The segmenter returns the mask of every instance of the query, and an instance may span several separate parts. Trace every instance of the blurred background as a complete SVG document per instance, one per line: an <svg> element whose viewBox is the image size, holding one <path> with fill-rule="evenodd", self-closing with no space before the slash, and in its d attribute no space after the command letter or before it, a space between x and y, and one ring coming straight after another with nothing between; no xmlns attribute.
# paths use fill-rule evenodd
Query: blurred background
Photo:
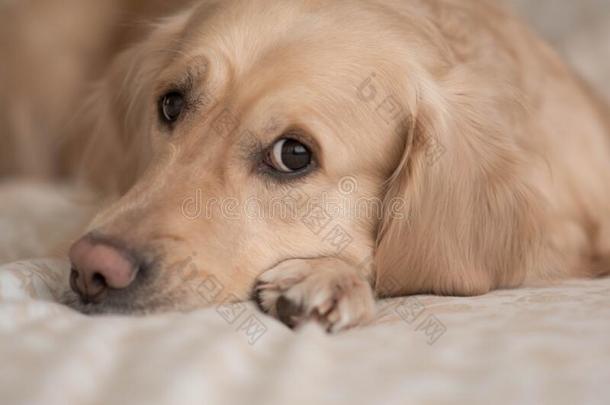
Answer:
<svg viewBox="0 0 610 405"><path fill-rule="evenodd" d="M530 22L532 26L553 44L555 48L561 52L575 69L590 82L594 84L595 88L610 101L610 0L502 0L512 6Z"/></svg>

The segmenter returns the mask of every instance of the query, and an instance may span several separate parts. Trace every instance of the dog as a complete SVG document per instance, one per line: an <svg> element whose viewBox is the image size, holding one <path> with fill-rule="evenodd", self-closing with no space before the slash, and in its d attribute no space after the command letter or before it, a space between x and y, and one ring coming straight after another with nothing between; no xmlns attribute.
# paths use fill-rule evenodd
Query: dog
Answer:
<svg viewBox="0 0 610 405"><path fill-rule="evenodd" d="M375 298L423 294L475 296L499 289L549 283L570 277L603 277L610 273L610 129L608 109L544 42L493 0L450 0L195 0L161 8L145 2L124 2L123 24L143 15L156 18L154 25L139 24L125 47L125 35L117 36L96 65L102 77L86 104L79 96L69 105L87 105L69 120L60 152L58 173L83 179L107 202L70 249L72 291L64 301L83 313L146 313L197 308L254 299L262 310L294 328L312 319L333 333L369 323L375 312Z"/></svg>

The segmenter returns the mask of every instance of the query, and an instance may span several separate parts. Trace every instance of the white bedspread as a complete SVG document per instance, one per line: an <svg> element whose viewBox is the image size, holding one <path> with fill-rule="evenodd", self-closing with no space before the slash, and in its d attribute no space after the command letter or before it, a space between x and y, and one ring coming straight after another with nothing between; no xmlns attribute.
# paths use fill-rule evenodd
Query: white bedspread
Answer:
<svg viewBox="0 0 610 405"><path fill-rule="evenodd" d="M248 405L397 404L502 403L527 404L601 404L610 402L610 280L572 281L548 288L501 291L478 298L444 298L427 296L382 302L376 325L329 337L313 324L295 333L260 313L252 305L206 309L190 314L168 314L145 318L110 317L88 318L56 303L67 284L67 262L47 259L24 261L0 266L0 405L25 404L104 404L225 404ZM0 242L5 249L27 237L34 248L45 226L17 226L15 221L42 204L47 214L71 212L73 218L79 218L56 194L46 199L43 192L35 200L25 187L18 190L27 199L8 199L0 187Z"/></svg>

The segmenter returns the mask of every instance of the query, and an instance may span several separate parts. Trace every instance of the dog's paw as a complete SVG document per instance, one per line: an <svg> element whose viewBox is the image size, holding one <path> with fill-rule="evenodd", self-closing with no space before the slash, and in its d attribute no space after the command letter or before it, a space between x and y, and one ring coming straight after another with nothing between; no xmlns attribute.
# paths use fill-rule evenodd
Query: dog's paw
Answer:
<svg viewBox="0 0 610 405"><path fill-rule="evenodd" d="M337 259L321 259L305 260L297 259L284 262L263 274L255 284L254 299L263 311L277 318L291 328L295 328L308 321L318 321L329 333L334 333L365 324L372 319L375 309L373 292L369 283L356 272L351 266Z"/></svg>

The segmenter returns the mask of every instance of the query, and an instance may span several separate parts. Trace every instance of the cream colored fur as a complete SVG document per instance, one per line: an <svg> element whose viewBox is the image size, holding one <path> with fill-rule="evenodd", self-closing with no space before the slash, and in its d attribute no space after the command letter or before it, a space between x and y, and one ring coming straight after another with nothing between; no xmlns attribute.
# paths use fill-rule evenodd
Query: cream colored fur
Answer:
<svg viewBox="0 0 610 405"><path fill-rule="evenodd" d="M87 178L105 196L121 196L95 218L88 230L121 240L156 264L136 288L115 292L113 304L83 311L149 311L172 308L187 309L220 301L248 299L253 288L263 308L291 324L315 317L334 331L364 323L373 312L372 291L382 296L424 293L472 295L566 278L607 275L610 270L610 131L607 110L544 43L493 1L435 0L299 0L209 1L197 1L155 23L144 39L114 57L90 103L89 113L75 118L74 133L60 161L72 171ZM197 197L200 203L231 200L243 208L252 197L261 202L263 210L295 193L308 196L310 203L323 195L346 202L382 201L383 215L335 215L320 233L308 226L311 204L291 218L214 215L192 217L184 214L184 202ZM319 169L297 182L279 182L265 177L252 168L255 151L295 128L315 145ZM188 79L192 102L187 115L171 132L160 128L156 104L160 96ZM203 301L199 286L212 280L222 286L222 293ZM333 229L345 233L352 241L340 251L332 243ZM235 125L224 133L217 128L225 113ZM347 193L340 187L347 178L356 186ZM74 164L84 152L83 166Z"/></svg>

